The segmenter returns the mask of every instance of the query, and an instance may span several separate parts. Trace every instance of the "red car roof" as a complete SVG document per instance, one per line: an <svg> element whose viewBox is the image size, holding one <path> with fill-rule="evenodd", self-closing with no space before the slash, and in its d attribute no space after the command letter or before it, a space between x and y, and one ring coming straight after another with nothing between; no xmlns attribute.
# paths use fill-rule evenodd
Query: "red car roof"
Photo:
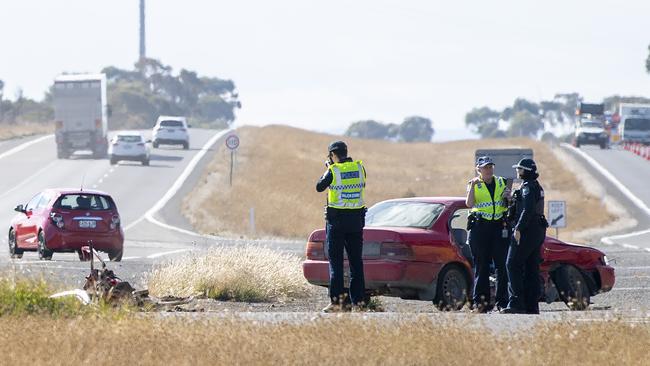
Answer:
<svg viewBox="0 0 650 366"><path fill-rule="evenodd" d="M465 197L448 197L442 196L444 197L417 197L401 198L386 200L387 201L411 201L431 203L440 203L445 205L458 204L464 204L465 200ZM384 202L386 201L381 201Z"/></svg>
<svg viewBox="0 0 650 366"><path fill-rule="evenodd" d="M46 191L52 191L61 194L92 194L109 196L111 195L103 191L82 189L68 188L53 188L51 189L46 189Z"/></svg>

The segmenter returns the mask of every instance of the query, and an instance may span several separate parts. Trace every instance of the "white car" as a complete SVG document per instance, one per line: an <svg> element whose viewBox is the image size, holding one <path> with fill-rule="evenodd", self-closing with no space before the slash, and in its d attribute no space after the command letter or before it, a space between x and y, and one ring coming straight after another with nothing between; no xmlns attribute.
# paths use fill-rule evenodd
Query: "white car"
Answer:
<svg viewBox="0 0 650 366"><path fill-rule="evenodd" d="M185 117L171 116L159 116L155 126L153 129L153 147L156 148L163 144L170 145L182 145L185 150L189 149L189 138L188 125Z"/></svg>
<svg viewBox="0 0 650 366"><path fill-rule="evenodd" d="M116 133L109 143L109 148L108 152L111 166L115 164L119 161L125 160L130 161L138 161L142 163L142 165L148 166L150 161L150 148L143 136L140 132L130 131L122 131Z"/></svg>

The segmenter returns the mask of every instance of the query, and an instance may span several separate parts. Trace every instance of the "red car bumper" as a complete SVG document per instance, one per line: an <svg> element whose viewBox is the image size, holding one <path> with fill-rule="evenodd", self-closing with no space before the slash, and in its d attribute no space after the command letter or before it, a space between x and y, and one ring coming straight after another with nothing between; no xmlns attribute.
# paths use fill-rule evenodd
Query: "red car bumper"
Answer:
<svg viewBox="0 0 650 366"><path fill-rule="evenodd" d="M599 291L600 292L605 292L610 291L613 287L615 283L615 271L613 267L605 265L601 265L596 267L600 280L601 285Z"/></svg>
<svg viewBox="0 0 650 366"><path fill-rule="evenodd" d="M88 241L92 240L94 248L101 251L107 251L120 250L123 248L124 236L122 230L115 230L104 233L88 232L73 232L61 230L53 227L45 228L45 236L47 248L54 251L75 251L80 249L84 246L88 246Z"/></svg>
<svg viewBox="0 0 650 366"><path fill-rule="evenodd" d="M436 265L431 263L387 260L364 260L364 276L367 289L375 289L385 287L394 287L420 289L427 288L436 279L440 268ZM329 265L328 261L316 260L306 260L303 264L303 273L308 282L315 285L327 286L329 283ZM346 280L346 287L349 274L349 268L345 262L344 269Z"/></svg>

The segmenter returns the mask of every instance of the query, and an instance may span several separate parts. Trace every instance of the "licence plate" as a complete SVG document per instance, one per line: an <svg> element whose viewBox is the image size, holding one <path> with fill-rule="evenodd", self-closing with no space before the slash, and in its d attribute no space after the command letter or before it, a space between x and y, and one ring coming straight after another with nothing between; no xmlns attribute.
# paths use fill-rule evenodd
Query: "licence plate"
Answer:
<svg viewBox="0 0 650 366"><path fill-rule="evenodd" d="M133 147L129 145L125 145L124 148L126 149L130 149Z"/></svg>
<svg viewBox="0 0 650 366"><path fill-rule="evenodd" d="M79 227L82 228L96 228L96 221L90 220L80 220L79 223Z"/></svg>
<svg viewBox="0 0 650 366"><path fill-rule="evenodd" d="M167 132L173 132L176 130L172 129L167 129Z"/></svg>

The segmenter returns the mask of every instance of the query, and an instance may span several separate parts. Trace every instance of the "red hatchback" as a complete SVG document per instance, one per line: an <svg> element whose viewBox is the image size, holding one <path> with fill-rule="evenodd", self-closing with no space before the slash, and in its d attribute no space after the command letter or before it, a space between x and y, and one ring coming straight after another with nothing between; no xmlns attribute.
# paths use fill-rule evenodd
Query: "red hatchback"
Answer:
<svg viewBox="0 0 650 366"><path fill-rule="evenodd" d="M466 227L469 210L465 205L465 199L460 197L422 197L383 201L369 208L366 218L363 252L366 287L369 295L383 295L431 301L441 310L460 310L468 300L473 284L473 274L471 252L467 243ZM540 296L540 301L552 302L563 301L573 310L584 310L589 305L591 296L611 290L615 280L614 269L608 265L605 254L594 248L565 243L547 236L542 247L541 280L543 292ZM324 244L325 231L321 229L313 232L308 240L303 271L305 278L314 285L327 286L329 278L327 252ZM349 272L346 262L345 273L347 286Z"/></svg>
<svg viewBox="0 0 650 366"><path fill-rule="evenodd" d="M8 235L9 251L12 258L22 258L23 251L37 251L40 259L50 260L54 252L77 252L81 260L87 258L81 250L91 240L95 249L106 252L112 261L120 261L123 253L124 234L120 222L120 217L114 201L107 193L95 191L64 189L48 189L34 196L25 206L19 204L14 210L20 213L12 219Z"/></svg>

